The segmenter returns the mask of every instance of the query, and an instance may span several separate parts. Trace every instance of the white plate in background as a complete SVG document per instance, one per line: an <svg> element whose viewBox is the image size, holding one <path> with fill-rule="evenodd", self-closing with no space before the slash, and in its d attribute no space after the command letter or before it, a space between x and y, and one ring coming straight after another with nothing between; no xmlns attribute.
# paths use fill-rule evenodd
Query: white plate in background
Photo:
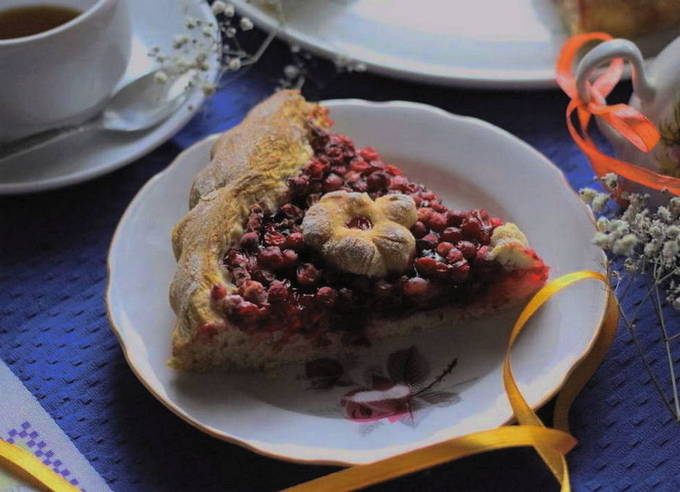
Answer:
<svg viewBox="0 0 680 492"><path fill-rule="evenodd" d="M421 0L417 1L381 0L281 0L286 20L282 25L272 11L257 6L268 0L232 0L240 11L268 30L279 30L280 37L328 57L345 56L363 63L373 72L415 81L478 88L555 88L554 67L561 46L568 35L552 0ZM644 53L654 55L679 34L680 29L672 29L638 39Z"/></svg>

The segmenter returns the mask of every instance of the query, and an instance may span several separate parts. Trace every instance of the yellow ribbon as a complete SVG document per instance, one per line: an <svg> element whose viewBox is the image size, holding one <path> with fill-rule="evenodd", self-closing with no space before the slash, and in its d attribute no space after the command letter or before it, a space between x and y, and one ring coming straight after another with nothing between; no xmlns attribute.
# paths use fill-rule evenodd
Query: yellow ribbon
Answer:
<svg viewBox="0 0 680 492"><path fill-rule="evenodd" d="M565 456L578 442L568 433L568 411L576 396L600 364L615 335L619 317L617 302L604 275L591 271L580 271L565 275L548 283L534 296L522 312L512 329L506 352L503 368L504 385L515 416L520 425L514 426L505 426L460 437L422 448L370 464L351 467L288 489L297 492L324 490L329 492L355 490L457 459L489 451L513 447L532 446L537 450L560 483L562 492L570 492L568 469ZM569 376L557 398L554 413L555 429L547 429L522 396L511 370L511 349L526 323L541 306L560 291L575 283L587 279L593 279L603 282L609 295L606 313L591 350ZM0 440L0 465L32 484L44 490L71 492L78 490L28 451Z"/></svg>
<svg viewBox="0 0 680 492"><path fill-rule="evenodd" d="M467 435L422 448L373 463L351 467L287 489L288 492L310 492L320 490L330 492L355 490L457 459L488 451L521 446L534 446L560 483L562 492L570 492L569 475L565 456L578 442L568 432L568 412L572 402L600 364L615 335L619 317L617 302L604 275L593 271L579 271L562 276L550 282L539 291L526 306L513 326L507 348L503 368L503 381L512 408L519 425L515 426L503 426L499 428ZM557 399L554 412L554 423L558 430L546 428L522 396L511 370L511 349L526 323L541 306L560 291L575 283L587 279L593 279L603 282L608 292L608 303L605 315L593 345L587 355L569 375Z"/></svg>
<svg viewBox="0 0 680 492"><path fill-rule="evenodd" d="M43 490L58 492L78 492L79 489L67 482L65 478L44 464L32 453L19 447L6 442L0 439L0 465L8 471L31 485Z"/></svg>

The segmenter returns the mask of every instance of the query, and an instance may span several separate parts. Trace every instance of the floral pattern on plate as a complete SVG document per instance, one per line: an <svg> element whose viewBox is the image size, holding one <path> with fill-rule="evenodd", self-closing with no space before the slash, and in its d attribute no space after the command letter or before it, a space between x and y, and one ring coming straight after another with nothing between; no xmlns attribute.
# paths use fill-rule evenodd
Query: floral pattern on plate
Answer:
<svg viewBox="0 0 680 492"><path fill-rule="evenodd" d="M449 406L459 402L461 398L455 391L438 388L457 365L458 359L454 358L436 377L430 378L430 364L415 345L393 352L388 356L384 366L370 365L363 370L362 384L357 383L348 369L337 359L323 358L308 362L305 366L305 378L311 382L310 389L325 390L337 387L352 387L341 398L340 405L347 419L360 423L371 423L385 419L391 422L409 420L411 424L415 424L415 412L429 406Z"/></svg>

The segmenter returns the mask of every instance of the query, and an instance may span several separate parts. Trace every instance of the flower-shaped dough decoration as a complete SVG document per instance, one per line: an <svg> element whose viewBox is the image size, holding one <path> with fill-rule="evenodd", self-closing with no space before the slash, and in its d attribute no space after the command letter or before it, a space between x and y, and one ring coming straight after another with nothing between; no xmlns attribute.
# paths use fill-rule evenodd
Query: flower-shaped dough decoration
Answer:
<svg viewBox="0 0 680 492"><path fill-rule="evenodd" d="M392 272L402 272L409 266L415 251L415 238L408 229L417 221L416 205L411 197L401 194L386 195L374 201L365 193L338 191L326 194L308 210L302 224L304 239L307 244L318 250L329 263L342 270L371 277L383 277Z"/></svg>

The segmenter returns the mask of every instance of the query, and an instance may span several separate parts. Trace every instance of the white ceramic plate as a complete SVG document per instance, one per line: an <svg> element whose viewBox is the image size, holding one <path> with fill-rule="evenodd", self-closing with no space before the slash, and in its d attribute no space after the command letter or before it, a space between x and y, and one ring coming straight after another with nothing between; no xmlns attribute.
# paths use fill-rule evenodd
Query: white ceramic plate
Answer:
<svg viewBox="0 0 680 492"><path fill-rule="evenodd" d="M558 52L567 35L552 0L422 0L416 1L356 0L283 0L285 22L282 26L271 12L257 7L258 1L234 0L240 11L268 30L280 29L280 36L320 54L333 58L342 55L366 64L369 69L378 73L417 81L482 88L531 88L554 87L554 66ZM639 39L643 52L653 55L679 34L678 28Z"/></svg>
<svg viewBox="0 0 680 492"><path fill-rule="evenodd" d="M148 182L131 203L114 234L109 257L110 279L107 296L110 319L131 367L148 389L172 411L204 432L270 456L304 462L349 464L370 462L442 440L501 425L512 416L501 382L501 365L507 333L516 313L474 322L455 330L434 332L385 341L354 360L317 364L310 380L303 365L290 365L275 380L260 373L180 374L166 367L174 316L168 304L168 287L176 267L170 244L171 227L185 214L192 176L207 164L214 136L189 148L168 168ZM354 138L358 145L370 144L381 150L385 160L401 166L409 176L430 186L455 208L485 207L506 220L517 222L552 268L552 277L580 269L603 270L603 254L590 243L594 228L591 216L555 166L531 147L497 127L476 119L456 116L426 105L404 102L377 103L355 100L327 101L337 130ZM586 282L557 296L533 319L513 352L514 372L530 405L539 406L557 391L569 371L588 350L603 316L607 296L599 285ZM347 419L347 411L361 410L358 400L370 400L377 395L403 397L407 390L400 379L426 385L456 357L459 365L435 388L436 394L423 394L412 400L418 407L412 414L396 412L394 405L373 405L371 417L359 422ZM367 366L372 366L390 381L380 379L365 381ZM349 391L355 394L349 407L340 402ZM309 388L337 383L325 391ZM389 394L375 393L386 386L392 387Z"/></svg>
<svg viewBox="0 0 680 492"><path fill-rule="evenodd" d="M205 94L198 88L180 109L160 125L148 131L127 135L104 132L94 132L74 137L47 147L13 159L0 162L0 195L27 193L57 188L89 180L124 166L149 152L177 133L202 106ZM184 26L187 15L210 22L216 22L207 2L192 0L127 0L131 16L133 37L132 54L127 71L122 80L121 85L151 69L154 64L147 54L153 46L158 46L170 54L174 35L187 31ZM213 80L220 68L216 55L209 58L210 69L206 76ZM162 21L158 16L162 11Z"/></svg>

